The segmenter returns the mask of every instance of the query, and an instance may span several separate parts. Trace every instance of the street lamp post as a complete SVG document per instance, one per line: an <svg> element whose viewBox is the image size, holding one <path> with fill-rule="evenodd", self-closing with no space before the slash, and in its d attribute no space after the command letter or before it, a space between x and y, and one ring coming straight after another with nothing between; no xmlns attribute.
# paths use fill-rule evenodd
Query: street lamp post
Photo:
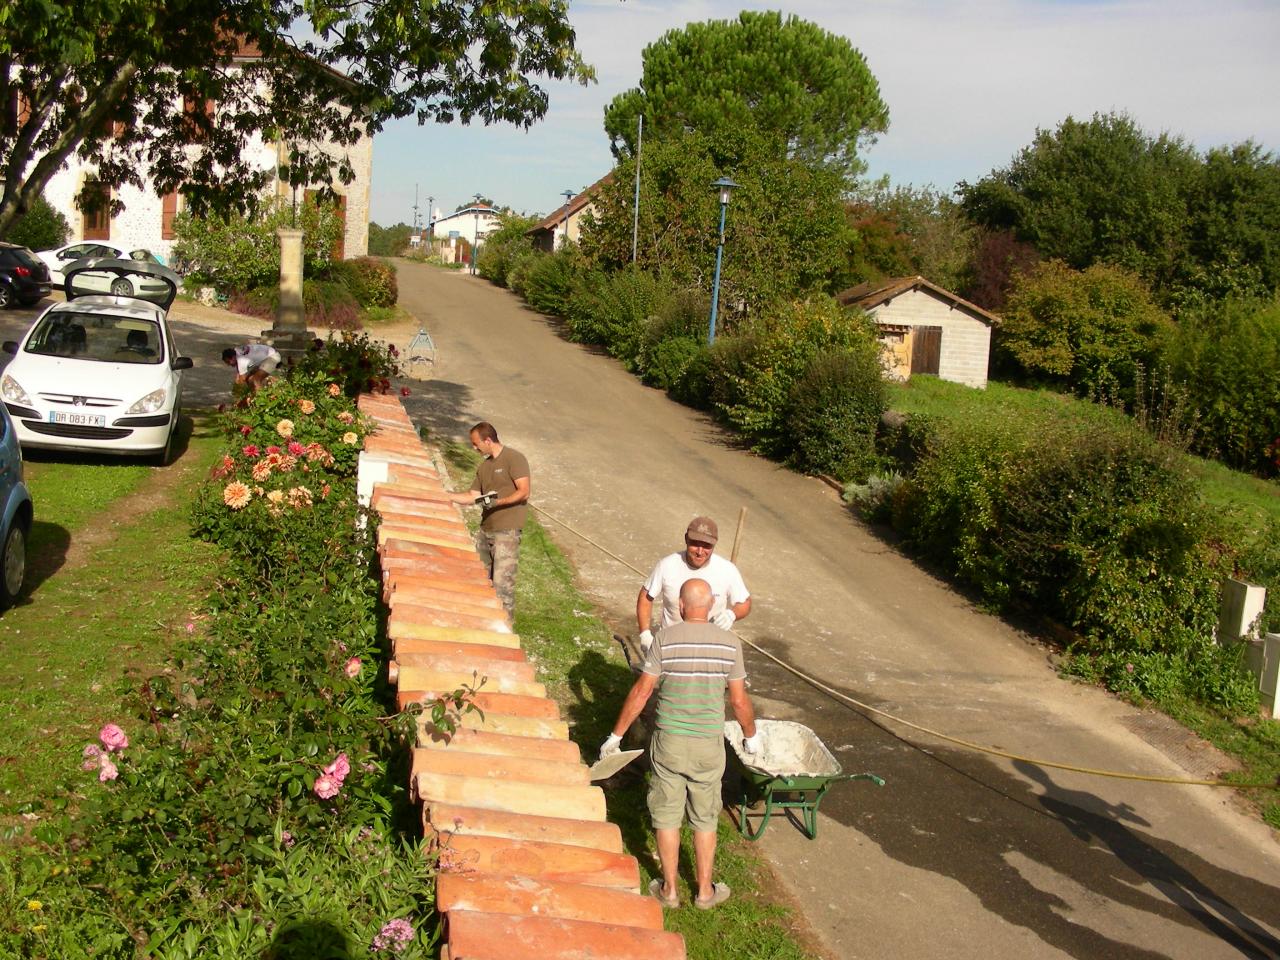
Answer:
<svg viewBox="0 0 1280 960"><path fill-rule="evenodd" d="M479 241L479 204L483 198L478 192L473 197L473 206L474 222L473 241L471 253L471 273L473 276L477 274L477 257Z"/></svg>
<svg viewBox="0 0 1280 960"><path fill-rule="evenodd" d="M568 230L568 223L570 204L575 194L572 190L564 190L561 195L565 197L564 215L562 223L562 241L561 245L562 249L567 245L569 239Z"/></svg>
<svg viewBox="0 0 1280 960"><path fill-rule="evenodd" d="M726 212L732 190L740 186L729 178L723 176L711 185L718 189L720 207L718 243L716 257L709 327L709 333L708 344L714 344L717 319L719 290L724 243L724 236Z"/></svg>

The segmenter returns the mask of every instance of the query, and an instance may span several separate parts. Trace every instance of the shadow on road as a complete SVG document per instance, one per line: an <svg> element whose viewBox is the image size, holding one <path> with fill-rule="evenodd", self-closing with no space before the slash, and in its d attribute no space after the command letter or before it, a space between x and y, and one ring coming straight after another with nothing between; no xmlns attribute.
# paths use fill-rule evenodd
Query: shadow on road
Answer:
<svg viewBox="0 0 1280 960"><path fill-rule="evenodd" d="M1045 888L1075 891L1082 902L1103 899L1209 935L1249 958L1280 958L1280 940L1266 928L1280 926L1280 906L1274 887L1208 862L1196 854L1139 829L1150 825L1126 804L1113 804L1089 792L1059 786L1045 769L1029 763L1014 764L1031 783L975 753L931 746L926 750L865 717L861 726L851 733L850 716L858 711L840 708L807 714L807 720L849 771L869 769L888 780L884 790L857 789L855 784L834 788L823 803L821 812L856 830L898 862L956 880L982 902L983 908L1080 960L1108 957L1159 958L1166 953L1142 948L1081 923L1075 915L1080 906ZM770 687L769 696L796 704L822 696L770 664L747 664L758 686ZM874 698L851 689L845 693L871 703Z"/></svg>
<svg viewBox="0 0 1280 960"><path fill-rule="evenodd" d="M473 415L469 412L472 408L472 389L465 384L441 380L428 380L416 382L409 397L404 398L403 405L415 425L427 427L434 438L441 439L464 438L475 421Z"/></svg>

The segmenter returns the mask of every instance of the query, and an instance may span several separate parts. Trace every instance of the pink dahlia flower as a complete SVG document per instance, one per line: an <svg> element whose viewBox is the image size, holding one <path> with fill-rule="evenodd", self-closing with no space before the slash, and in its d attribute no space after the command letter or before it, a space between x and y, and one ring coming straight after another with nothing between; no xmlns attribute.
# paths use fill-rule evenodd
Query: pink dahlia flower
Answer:
<svg viewBox="0 0 1280 960"><path fill-rule="evenodd" d="M99 735L99 739L107 751L112 752L118 751L128 747L129 743L126 733L115 723L108 723L101 728Z"/></svg>

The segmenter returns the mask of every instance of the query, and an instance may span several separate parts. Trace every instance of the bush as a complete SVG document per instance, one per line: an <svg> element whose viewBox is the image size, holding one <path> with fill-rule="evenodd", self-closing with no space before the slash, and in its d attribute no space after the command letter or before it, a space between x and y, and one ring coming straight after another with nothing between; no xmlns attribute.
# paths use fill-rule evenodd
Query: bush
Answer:
<svg viewBox="0 0 1280 960"><path fill-rule="evenodd" d="M264 286L279 280L280 254L276 229L294 225L303 230L304 277L325 274L334 262L333 254L341 232L341 221L332 203L319 203L309 197L295 208L281 197L265 203L259 211L249 216L233 215L224 218L210 215L197 217L181 211L174 219L173 263L181 265L189 282L214 286L224 293Z"/></svg>
<svg viewBox="0 0 1280 960"><path fill-rule="evenodd" d="M1015 360L1027 376L1068 386L1080 393L1120 394L1128 399L1140 367L1149 367L1171 322L1154 303L1146 286L1136 275L1107 264L1095 264L1082 272L1073 270L1060 261L1048 261L1015 278L997 334L997 347Z"/></svg>
<svg viewBox="0 0 1280 960"><path fill-rule="evenodd" d="M511 255L506 278L508 287L515 293L523 298L527 294L529 277L540 261L550 255L529 248L514 250Z"/></svg>
<svg viewBox="0 0 1280 960"><path fill-rule="evenodd" d="M584 274L574 289L568 305L567 317L569 334L575 341L602 345L632 371L638 370L648 336L651 317L666 294L666 289L658 278L644 271L626 269L613 274L594 272Z"/></svg>
<svg viewBox="0 0 1280 960"><path fill-rule="evenodd" d="M1171 379L1185 390L1202 426L1194 446L1198 451L1235 467L1274 476L1280 463L1280 392L1275 389L1276 370L1280 367L1280 304L1275 301L1231 300L1183 315L1169 339L1163 357Z"/></svg>
<svg viewBox="0 0 1280 960"><path fill-rule="evenodd" d="M534 258L523 285L523 294L531 306L542 313L558 316L565 315L577 281L583 270L581 254L572 246L555 253Z"/></svg>
<svg viewBox="0 0 1280 960"><path fill-rule="evenodd" d="M537 218L516 216L511 213L501 216L498 227L489 233L484 239L477 257L477 273L499 286L509 286L509 272L514 263L533 248L526 232L538 222Z"/></svg>
<svg viewBox="0 0 1280 960"><path fill-rule="evenodd" d="M791 410L788 425L795 451L793 458L795 465L810 472L829 474L840 482L865 479L876 462L875 440L880 418L886 408L886 395L878 345L874 340L864 340L855 348L844 348L812 357L803 375L793 385L788 402Z"/></svg>
<svg viewBox="0 0 1280 960"><path fill-rule="evenodd" d="M336 338L331 334L328 340L303 356L293 366L291 376L303 378L322 378L327 382L336 383L343 394L352 399L362 392L387 392L391 386L391 379L400 376L397 348L393 345L374 340L362 332L343 331Z"/></svg>
<svg viewBox="0 0 1280 960"><path fill-rule="evenodd" d="M398 287L395 267L385 261L369 257L362 257L357 259L335 262L330 268L327 279L344 284L361 307L390 307L395 305L398 299Z"/></svg>
<svg viewBox="0 0 1280 960"><path fill-rule="evenodd" d="M60 247L65 244L70 233L70 228L66 218L41 196L33 201L25 213L21 215L11 227L5 239L9 242L27 247L35 252Z"/></svg>
<svg viewBox="0 0 1280 960"><path fill-rule="evenodd" d="M676 391L685 381L686 372L692 363L699 358L704 349L703 343L691 337L680 336L659 341L650 351L642 378L645 383L670 392Z"/></svg>
<svg viewBox="0 0 1280 960"><path fill-rule="evenodd" d="M892 520L893 505L904 485L905 479L901 473L895 470L891 470L886 473L871 473L864 483L849 483L845 485L842 495L843 501L857 507L868 521L874 523L888 523Z"/></svg>
<svg viewBox="0 0 1280 960"><path fill-rule="evenodd" d="M845 310L829 297L778 306L772 314L750 321L737 337L723 338L734 345L719 352L713 394L716 407L728 422L751 440L755 450L781 459L796 453L796 441L789 428L794 402L793 388L817 355L835 350L849 350L857 354L878 349L870 322L860 315Z"/></svg>

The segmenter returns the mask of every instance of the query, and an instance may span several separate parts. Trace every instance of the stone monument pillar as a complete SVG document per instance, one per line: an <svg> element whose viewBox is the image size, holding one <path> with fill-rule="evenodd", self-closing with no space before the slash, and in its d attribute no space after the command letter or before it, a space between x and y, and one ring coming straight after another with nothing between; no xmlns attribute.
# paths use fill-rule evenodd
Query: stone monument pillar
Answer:
<svg viewBox="0 0 1280 960"><path fill-rule="evenodd" d="M306 329L303 299L303 269L302 230L281 228L276 231L280 242L280 274L279 301L272 329L262 331L262 337L273 345L287 361L294 355L307 352L315 336Z"/></svg>

